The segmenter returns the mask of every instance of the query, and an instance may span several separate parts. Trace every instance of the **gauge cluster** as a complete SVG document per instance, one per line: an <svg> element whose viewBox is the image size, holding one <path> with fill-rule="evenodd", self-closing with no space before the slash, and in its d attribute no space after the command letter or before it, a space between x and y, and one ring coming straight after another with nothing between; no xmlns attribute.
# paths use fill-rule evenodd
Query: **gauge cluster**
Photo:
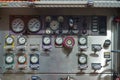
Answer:
<svg viewBox="0 0 120 80"><path fill-rule="evenodd" d="M16 15L12 16L11 14L9 21L10 21L10 31L13 33L17 34L21 34L32 35L32 34L36 35L40 34L39 35L47 34L45 35L49 34L54 35L60 34L69 35L77 35L81 34L86 35L106 35L106 26L107 28L106 20L107 20L106 16L73 16L75 15L71 16L37 16L39 15L35 16L32 16L28 15L30 16L25 15L21 16L22 15Z"/></svg>

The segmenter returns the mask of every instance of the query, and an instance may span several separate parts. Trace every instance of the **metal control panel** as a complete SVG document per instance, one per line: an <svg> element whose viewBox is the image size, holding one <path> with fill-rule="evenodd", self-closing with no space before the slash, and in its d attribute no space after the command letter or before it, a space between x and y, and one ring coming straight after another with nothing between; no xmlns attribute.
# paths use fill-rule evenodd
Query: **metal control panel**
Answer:
<svg viewBox="0 0 120 80"><path fill-rule="evenodd" d="M113 44L112 45L113 40L112 35L112 28L111 24L113 17L112 15L117 12L109 14L112 10L108 10L108 13L101 15L103 10L99 13L93 11L93 14L89 13L85 14L82 14L86 12L84 10L81 14L78 12L76 10L72 10L76 12L70 14L69 15L65 9L59 9L64 11L61 15L60 13L55 15L53 14L43 14L43 13L47 13L43 10L42 15L41 13L40 15L38 10L38 12L34 12L30 10L26 11L25 10L25 14L21 12L23 11L24 13L24 9L20 11L16 10L21 13L11 13L5 14L1 13L0 16L1 16L0 23L2 27L1 26L0 37L0 52L1 50L0 57L0 76L1 80L56 80L88 80L86 79L93 80L112 80L113 71L112 63L113 65L113 55L111 52ZM80 14L78 16L74 13L78 13ZM3 9L3 11L7 11L5 10Z"/></svg>

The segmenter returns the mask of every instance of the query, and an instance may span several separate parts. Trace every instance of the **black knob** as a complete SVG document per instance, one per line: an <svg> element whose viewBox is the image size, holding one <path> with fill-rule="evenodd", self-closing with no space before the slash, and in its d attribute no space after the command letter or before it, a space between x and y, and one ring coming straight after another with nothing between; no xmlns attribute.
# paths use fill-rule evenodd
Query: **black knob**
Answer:
<svg viewBox="0 0 120 80"><path fill-rule="evenodd" d="M110 40L105 40L103 47L106 48L110 46L111 42Z"/></svg>

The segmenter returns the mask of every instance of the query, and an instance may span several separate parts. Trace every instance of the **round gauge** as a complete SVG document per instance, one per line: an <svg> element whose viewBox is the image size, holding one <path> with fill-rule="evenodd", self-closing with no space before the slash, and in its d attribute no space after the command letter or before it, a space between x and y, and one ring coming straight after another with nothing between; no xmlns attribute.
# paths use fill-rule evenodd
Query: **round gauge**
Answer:
<svg viewBox="0 0 120 80"><path fill-rule="evenodd" d="M46 45L50 44L51 42L51 41L50 37L44 37L43 39L43 43Z"/></svg>
<svg viewBox="0 0 120 80"><path fill-rule="evenodd" d="M66 37L63 43L64 46L68 48L72 48L74 46L75 42L74 38L72 37L68 37L70 36Z"/></svg>
<svg viewBox="0 0 120 80"><path fill-rule="evenodd" d="M87 43L87 39L84 37L80 37L78 41L79 43L79 44L83 45Z"/></svg>
<svg viewBox="0 0 120 80"><path fill-rule="evenodd" d="M55 43L59 45L61 45L63 42L63 38L62 37L58 37L55 39Z"/></svg>
<svg viewBox="0 0 120 80"><path fill-rule="evenodd" d="M18 38L18 42L20 45L24 45L25 44L27 40L26 37L22 36Z"/></svg>
<svg viewBox="0 0 120 80"><path fill-rule="evenodd" d="M25 25L22 19L18 18L17 18L13 20L11 26L12 31L18 33L22 32L23 30L24 32Z"/></svg>
<svg viewBox="0 0 120 80"><path fill-rule="evenodd" d="M38 56L34 55L30 57L32 58L29 60L33 63L37 63L39 59L38 60Z"/></svg>
<svg viewBox="0 0 120 80"><path fill-rule="evenodd" d="M20 64L24 64L26 61L26 57L24 56L20 56L18 57L18 61Z"/></svg>
<svg viewBox="0 0 120 80"><path fill-rule="evenodd" d="M35 18L33 18L29 20L28 25L28 30L31 32L38 32L41 28L41 24L39 20Z"/></svg>
<svg viewBox="0 0 120 80"><path fill-rule="evenodd" d="M63 22L64 20L63 16L59 16L58 19L59 22Z"/></svg>
<svg viewBox="0 0 120 80"><path fill-rule="evenodd" d="M51 34L51 30L50 29L46 29L45 32L47 34Z"/></svg>
<svg viewBox="0 0 120 80"><path fill-rule="evenodd" d="M58 29L59 27L59 22L54 20L52 22L51 20L50 27L53 31L54 31Z"/></svg>
<svg viewBox="0 0 120 80"><path fill-rule="evenodd" d="M45 20L47 21L45 22L50 22L51 21L51 17L49 16L47 16Z"/></svg>
<svg viewBox="0 0 120 80"><path fill-rule="evenodd" d="M85 64L87 62L87 58L86 55L80 55L79 57L79 61L81 64Z"/></svg>
<svg viewBox="0 0 120 80"><path fill-rule="evenodd" d="M8 55L10 56L6 56L6 60L5 58L6 63L10 64L13 63L14 60L12 56Z"/></svg>
<svg viewBox="0 0 120 80"><path fill-rule="evenodd" d="M14 38L12 36L8 36L5 40L7 45L12 45L14 41Z"/></svg>

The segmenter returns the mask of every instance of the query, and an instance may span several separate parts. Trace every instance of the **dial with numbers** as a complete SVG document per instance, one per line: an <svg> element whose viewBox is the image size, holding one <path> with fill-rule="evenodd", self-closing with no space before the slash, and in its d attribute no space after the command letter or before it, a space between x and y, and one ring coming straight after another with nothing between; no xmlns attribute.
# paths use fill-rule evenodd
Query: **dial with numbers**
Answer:
<svg viewBox="0 0 120 80"><path fill-rule="evenodd" d="M26 57L23 55L18 57L18 61L20 64L24 64L26 61Z"/></svg>
<svg viewBox="0 0 120 80"><path fill-rule="evenodd" d="M87 63L87 55L83 54L81 54L78 59L79 63L82 64L83 64Z"/></svg>
<svg viewBox="0 0 120 80"><path fill-rule="evenodd" d="M46 45L50 44L51 42L51 41L50 37L44 37L43 39L43 43Z"/></svg>
<svg viewBox="0 0 120 80"><path fill-rule="evenodd" d="M41 23L37 18L33 18L29 20L28 25L28 30L31 32L38 32L41 28Z"/></svg>
<svg viewBox="0 0 120 80"><path fill-rule="evenodd" d="M80 37L78 40L79 44L84 45L88 42L87 41L86 37Z"/></svg>
<svg viewBox="0 0 120 80"><path fill-rule="evenodd" d="M39 59L38 56L34 55L32 55L30 59L31 62L35 64L36 63L37 63Z"/></svg>
<svg viewBox="0 0 120 80"><path fill-rule="evenodd" d="M24 31L25 27L25 25L23 20L19 18L17 18L13 20L11 26L12 31L16 33L19 33Z"/></svg>
<svg viewBox="0 0 120 80"><path fill-rule="evenodd" d="M55 43L58 45L61 45L63 42L63 38L62 37L58 37L55 39Z"/></svg>
<svg viewBox="0 0 120 80"><path fill-rule="evenodd" d="M5 40L6 44L8 45L12 45L14 41L14 40L13 36L7 36Z"/></svg>
<svg viewBox="0 0 120 80"><path fill-rule="evenodd" d="M27 40L25 36L21 36L18 38L18 42L20 45L24 45L25 44Z"/></svg>
<svg viewBox="0 0 120 80"><path fill-rule="evenodd" d="M13 63L14 59L13 56L9 55L8 56L7 55L5 59L6 63L10 64Z"/></svg>

